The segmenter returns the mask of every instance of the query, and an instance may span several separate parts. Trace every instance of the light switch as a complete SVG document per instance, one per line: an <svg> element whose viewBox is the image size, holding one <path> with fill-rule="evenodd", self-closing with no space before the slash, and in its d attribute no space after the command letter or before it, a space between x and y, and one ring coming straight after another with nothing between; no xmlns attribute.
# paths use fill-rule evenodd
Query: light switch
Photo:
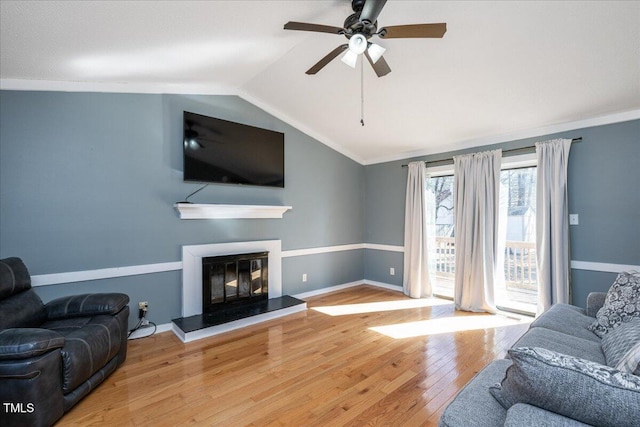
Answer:
<svg viewBox="0 0 640 427"><path fill-rule="evenodd" d="M577 214L570 214L569 217L569 224L572 225L579 225L579 215Z"/></svg>

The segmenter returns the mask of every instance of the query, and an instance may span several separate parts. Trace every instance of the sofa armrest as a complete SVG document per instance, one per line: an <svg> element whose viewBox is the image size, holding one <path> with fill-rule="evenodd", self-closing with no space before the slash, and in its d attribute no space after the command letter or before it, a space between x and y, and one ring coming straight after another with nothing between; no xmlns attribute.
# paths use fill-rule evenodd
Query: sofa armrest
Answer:
<svg viewBox="0 0 640 427"><path fill-rule="evenodd" d="M0 331L0 360L8 360L25 359L41 355L50 351L64 346L65 340L63 336L57 332L45 329L33 328L11 328Z"/></svg>
<svg viewBox="0 0 640 427"><path fill-rule="evenodd" d="M92 294L86 294L63 297L53 300L46 304L47 316L49 320L62 319L74 317L90 316L106 314L109 315L114 315L121 311L129 302L129 298L126 294L118 293L96 293Z"/></svg>
<svg viewBox="0 0 640 427"><path fill-rule="evenodd" d="M592 292L588 294L587 301L586 313L588 316L595 317L599 309L604 305L607 293L603 292Z"/></svg>

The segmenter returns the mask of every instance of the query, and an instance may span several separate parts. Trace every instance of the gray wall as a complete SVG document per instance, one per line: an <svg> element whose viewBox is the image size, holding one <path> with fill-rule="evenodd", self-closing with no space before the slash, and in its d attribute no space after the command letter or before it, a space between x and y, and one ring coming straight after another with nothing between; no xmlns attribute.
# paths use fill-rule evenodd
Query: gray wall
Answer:
<svg viewBox="0 0 640 427"><path fill-rule="evenodd" d="M281 239L283 251L363 242L364 168L358 164L240 98L233 96L199 96L1 91L0 97L0 257L20 256L34 275L180 261L182 245L254 240ZM172 206L200 186L182 180L182 110L285 132L285 189L239 186L211 185L189 200L198 203L218 203L292 205L293 209L285 213L283 219L180 220ZM121 291L130 295L133 304L146 299L150 304L149 320L163 324L180 315L181 271L166 272L85 282L37 287L37 291L45 301L64 295L86 292ZM363 250L339 257L332 253L283 259L283 292L289 295L363 279L364 275ZM302 273L308 273L308 282L302 283Z"/></svg>
<svg viewBox="0 0 640 427"><path fill-rule="evenodd" d="M34 275L180 261L182 245L281 238L284 250L362 243L402 246L403 242L404 200L407 170L400 165L412 160L435 160L450 157L449 153L365 166L356 163L238 97L0 91L0 257L20 256ZM569 169L570 212L580 214L580 226L571 227L572 260L640 265L640 191L640 120L503 143L480 148L516 148L555 137L584 138L571 149ZM280 220L180 220L171 205L199 187L182 181L182 110L285 132L286 187L282 189L212 185L191 198L192 202L289 205L294 207ZM369 249L283 258L283 291L293 295L365 279L401 286L403 253ZM181 271L169 272L38 287L37 291L45 301L61 296L85 292L127 292L133 302L150 301L150 320L163 324L180 315ZM573 269L573 302L583 306L588 291L607 290L616 274ZM306 284L301 281L302 273L309 275ZM389 275L389 267L395 267L395 276Z"/></svg>
<svg viewBox="0 0 640 427"><path fill-rule="evenodd" d="M562 137L567 138L583 137L582 142L572 144L569 161L569 202L570 212L579 214L580 225L570 227L571 260L630 265L640 265L640 138L640 120L587 128L459 151L366 166L365 175L366 188L365 207L365 238L367 243L402 245L404 229L404 199L407 171L401 165L414 160L437 160L468 152L498 148L508 149L532 145L536 142ZM397 253L372 250L366 250L365 255L365 279L396 284L402 284L402 256ZM573 303L581 306L585 305L587 294L592 291L607 291L617 274L572 269L572 287ZM396 273L393 277L389 275L389 267L396 266Z"/></svg>

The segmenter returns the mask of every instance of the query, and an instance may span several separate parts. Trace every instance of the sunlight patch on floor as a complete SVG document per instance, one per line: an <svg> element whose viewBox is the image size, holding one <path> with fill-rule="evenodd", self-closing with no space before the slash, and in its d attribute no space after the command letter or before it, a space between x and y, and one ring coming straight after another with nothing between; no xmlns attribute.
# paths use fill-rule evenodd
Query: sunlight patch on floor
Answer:
<svg viewBox="0 0 640 427"><path fill-rule="evenodd" d="M474 315L449 317L390 325L368 328L371 330L385 335L395 339L409 338L456 332L459 331L474 330L492 328L507 326L526 323L530 323L531 320L501 315Z"/></svg>
<svg viewBox="0 0 640 427"><path fill-rule="evenodd" d="M412 299L388 301L369 303L350 304L330 306L311 307L312 309L328 315L335 316L359 314L375 312L379 312L410 309L436 306L447 305L452 305L453 301L437 298L425 298L423 299Z"/></svg>

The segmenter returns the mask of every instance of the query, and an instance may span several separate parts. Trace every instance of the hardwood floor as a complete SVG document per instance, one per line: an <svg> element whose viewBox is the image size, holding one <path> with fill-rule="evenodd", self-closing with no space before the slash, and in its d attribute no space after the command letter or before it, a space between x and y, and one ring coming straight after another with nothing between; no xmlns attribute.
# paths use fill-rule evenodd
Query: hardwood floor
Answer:
<svg viewBox="0 0 640 427"><path fill-rule="evenodd" d="M170 332L130 342L127 361L109 378L61 419L58 425L107 425L158 426L163 425L278 426L435 425L448 402L481 368L495 358L503 357L507 350L526 330L528 323L510 316L455 312L451 300L412 300L397 292L370 286L360 286L308 299L308 311L184 345Z"/></svg>

